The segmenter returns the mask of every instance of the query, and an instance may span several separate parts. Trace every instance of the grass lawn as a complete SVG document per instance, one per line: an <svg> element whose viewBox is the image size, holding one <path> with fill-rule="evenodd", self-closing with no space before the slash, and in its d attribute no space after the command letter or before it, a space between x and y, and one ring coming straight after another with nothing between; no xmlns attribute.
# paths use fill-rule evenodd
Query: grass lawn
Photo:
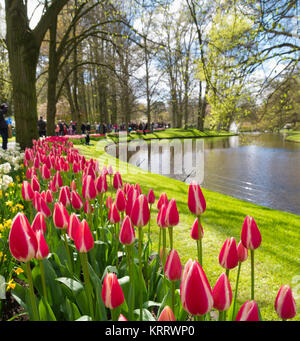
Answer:
<svg viewBox="0 0 300 341"><path fill-rule="evenodd" d="M295 290L297 289L296 276L300 276L300 216L282 212L259 206L218 193L202 189L207 202L207 208L202 219L204 231L203 248L203 266L212 287L219 276L224 270L219 264L218 257L221 248L226 238L233 236L239 242L243 222L246 215L254 216L262 235L262 244L255 252L255 273L256 285L255 298L260 308L263 320L274 320L278 319L274 309L275 298L281 285L288 284ZM157 199L162 192L166 192L169 199L175 197L180 217L180 224L174 228L174 246L180 255L183 265L191 256L194 260L197 256L195 241L190 238L190 230L195 217L190 213L187 205L188 185L182 182L159 175L149 173L134 166L118 160L105 153L104 150L107 140L102 140L91 146L80 145L76 147L88 158L98 159L100 165L110 164L122 174L123 182L139 183L145 194L152 187ZM241 281L239 287L239 304L243 303L250 298L250 253L249 258L241 267ZM158 244L158 228L156 224L157 211L154 207L152 215L152 235L155 251ZM230 273L231 284L234 290L237 269L232 269ZM300 320L300 308L295 320ZM300 301L298 297L297 302L299 308Z"/></svg>
<svg viewBox="0 0 300 341"><path fill-rule="evenodd" d="M296 142L300 143L300 133L298 132L296 132L291 135L285 138L287 139L284 140L292 142Z"/></svg>

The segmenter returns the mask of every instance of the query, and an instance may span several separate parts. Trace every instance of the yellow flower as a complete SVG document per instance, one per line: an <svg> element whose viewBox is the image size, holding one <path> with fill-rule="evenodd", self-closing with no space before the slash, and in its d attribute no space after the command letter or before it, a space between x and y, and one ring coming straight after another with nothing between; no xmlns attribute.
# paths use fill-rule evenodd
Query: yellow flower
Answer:
<svg viewBox="0 0 300 341"><path fill-rule="evenodd" d="M12 207L13 203L12 201L8 201L4 204L6 204L6 206ZM6 194L7 194L7 193L6 192Z"/></svg>
<svg viewBox="0 0 300 341"><path fill-rule="evenodd" d="M21 273L25 272L24 271L22 268L19 267L13 271L18 275Z"/></svg>
<svg viewBox="0 0 300 341"><path fill-rule="evenodd" d="M11 290L9 289L14 289L16 285L16 282L15 284L12 278L7 284L6 291Z"/></svg>
<svg viewBox="0 0 300 341"><path fill-rule="evenodd" d="M12 182L7 186L10 187L14 187L15 186L14 182Z"/></svg>
<svg viewBox="0 0 300 341"><path fill-rule="evenodd" d="M2 197L2 190L0 190L0 200Z"/></svg>

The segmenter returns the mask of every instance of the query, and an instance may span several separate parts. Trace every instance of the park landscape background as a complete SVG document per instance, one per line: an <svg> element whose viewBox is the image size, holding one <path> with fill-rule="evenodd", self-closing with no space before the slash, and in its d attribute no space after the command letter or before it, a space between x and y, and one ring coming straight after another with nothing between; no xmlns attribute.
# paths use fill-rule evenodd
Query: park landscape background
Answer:
<svg viewBox="0 0 300 341"><path fill-rule="evenodd" d="M47 121L47 137L53 136L57 120L75 121L79 131L81 123L120 124L161 122L170 124L171 129L152 132L132 132L128 139L200 138L221 137L248 132L281 134L286 143L296 144L300 141L299 46L298 1L153 1L58 1L1 1L0 100L9 104L9 115L14 119L14 132L11 155L0 154L2 163L11 163L1 174L11 177L1 182L1 230L2 250L1 267L2 283L1 310L3 319L33 318L32 303L23 291L21 284L27 282L28 273L24 274L8 251L8 235L13 218L18 211L30 211L20 192L26 169L23 162L25 149L37 146L33 143L38 137L37 121L40 115ZM278 316L274 309L274 301L281 285L288 284L292 287L298 306L299 246L299 215L260 206L206 189L202 190L207 202L207 210L203 216L204 233L203 246L206 274L212 287L222 271L217 257L226 238L233 237L239 242L243 221L248 214L254 217L262 234L262 245L256 252L256 297L263 320L277 320ZM91 135L91 145L85 145L84 136L69 136L69 141L87 158L97 159L101 166L115 164L114 171L120 171L124 183L139 184L145 194L152 188L157 198L165 191L170 199L175 197L180 218L178 226L174 227L174 242L183 264L197 257L197 249L189 234L195 218L189 211L187 205L188 184L139 170L133 165L117 161L104 151L108 143L119 142L117 134L109 131L106 136ZM72 313L63 317L67 319L90 314L69 296L68 306L50 310L44 299L39 301L39 312L44 319L56 318L71 307ZM242 265L238 306L250 298L250 261ZM159 245L159 230L156 224L158 210L154 208L151 217L153 252ZM32 264L39 297L43 297L37 261L33 260ZM69 276L68 269L62 266L67 255L60 250L60 275ZM235 268L231 272L233 289L236 273ZM153 313L158 302L146 307ZM102 276L104 268L93 266ZM300 157L296 146L295 158ZM300 186L296 176L295 187ZM65 280L61 286L69 286ZM123 280L123 289L128 284ZM78 191L81 186L77 178Z"/></svg>

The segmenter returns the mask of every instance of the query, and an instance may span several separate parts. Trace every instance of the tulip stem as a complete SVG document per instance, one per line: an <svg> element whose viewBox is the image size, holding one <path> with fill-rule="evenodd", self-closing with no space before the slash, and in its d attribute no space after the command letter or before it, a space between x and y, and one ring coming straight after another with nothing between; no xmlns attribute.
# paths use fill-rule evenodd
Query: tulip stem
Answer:
<svg viewBox="0 0 300 341"><path fill-rule="evenodd" d="M135 286L134 281L134 277L132 265L134 265L132 257L133 256L131 252L132 248L131 245L126 245L127 254L128 268L129 275L130 279L131 286L132 294L129 300L128 305L129 315L129 319L130 321L133 320L134 301L135 296L134 293L134 288Z"/></svg>
<svg viewBox="0 0 300 341"><path fill-rule="evenodd" d="M201 227L201 217L199 214L198 219L198 223L199 239L197 241L198 259L199 263L201 266L201 267L203 266L202 263L202 244Z"/></svg>
<svg viewBox="0 0 300 341"><path fill-rule="evenodd" d="M251 258L251 300L254 300L254 276L255 278L254 273L254 250L250 250Z"/></svg>
<svg viewBox="0 0 300 341"><path fill-rule="evenodd" d="M173 227L171 226L172 227L168 227L169 234L170 246L170 250L174 249L173 248Z"/></svg>
<svg viewBox="0 0 300 341"><path fill-rule="evenodd" d="M175 281L171 281L171 285L172 297L172 307L171 307L173 312L174 312L175 304Z"/></svg>
<svg viewBox="0 0 300 341"><path fill-rule="evenodd" d="M233 304L231 320L233 321L235 312L236 303L237 299L238 287L240 272L242 262L239 262L238 266L236 282L235 289L234 299Z"/></svg>
<svg viewBox="0 0 300 341"><path fill-rule="evenodd" d="M29 286L30 298L33 314L34 321L39 321L39 316L37 307L36 302L33 285L32 275L31 272L30 261L29 261L27 262L26 263L26 272Z"/></svg>
<svg viewBox="0 0 300 341"><path fill-rule="evenodd" d="M67 233L65 230L63 234L64 238L65 246L68 260L69 262L70 270L71 274L73 274L73 270L72 261L71 257L68 243L67 238Z"/></svg>
<svg viewBox="0 0 300 341"><path fill-rule="evenodd" d="M142 228L140 227L138 227L139 245L138 251L139 261L139 293L140 303L139 301L140 307L140 321L143 321L143 286L142 279L143 275L142 270Z"/></svg>
<svg viewBox="0 0 300 341"><path fill-rule="evenodd" d="M83 252L79 252L81 260L82 268L84 276L84 280L86 288L88 298L90 314L92 319L94 319L93 312L93 311L92 290L90 285L88 269L88 264L87 253Z"/></svg>
<svg viewBox="0 0 300 341"><path fill-rule="evenodd" d="M44 269L43 260L39 260L40 267L41 277L42 282L43 292L46 302L48 302L47 296L47 292L45 278L45 273Z"/></svg>

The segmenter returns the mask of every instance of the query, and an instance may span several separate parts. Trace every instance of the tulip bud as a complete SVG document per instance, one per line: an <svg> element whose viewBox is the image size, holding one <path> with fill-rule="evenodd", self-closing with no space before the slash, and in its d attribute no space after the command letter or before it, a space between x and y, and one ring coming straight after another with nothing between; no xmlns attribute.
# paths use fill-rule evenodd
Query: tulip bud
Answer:
<svg viewBox="0 0 300 341"><path fill-rule="evenodd" d="M106 200L106 206L109 210L113 202L113 200L111 196L108 196Z"/></svg>
<svg viewBox="0 0 300 341"><path fill-rule="evenodd" d="M123 184L122 183L122 179L120 173L117 171L114 175L113 182L113 186L115 189L122 188Z"/></svg>
<svg viewBox="0 0 300 341"><path fill-rule="evenodd" d="M41 209L41 196L39 192L37 191L35 191L34 194L33 201L33 205L37 212L38 210L38 213Z"/></svg>
<svg viewBox="0 0 300 341"><path fill-rule="evenodd" d="M296 314L296 304L293 296L292 291L289 285L284 285L279 289L275 302L275 309L279 317L284 320L294 318Z"/></svg>
<svg viewBox="0 0 300 341"><path fill-rule="evenodd" d="M134 202L131 212L130 216L132 221L134 225L138 227L142 227L146 225L149 221L150 217L150 213L148 204L146 196L144 194L140 194Z"/></svg>
<svg viewBox="0 0 300 341"><path fill-rule="evenodd" d="M132 209L133 205L135 201L138 196L138 194L136 190L132 187L131 186L127 194L126 210L126 214L130 216Z"/></svg>
<svg viewBox="0 0 300 341"><path fill-rule="evenodd" d="M120 216L115 203L112 203L111 207L110 208L108 217L110 222L113 224L115 224L119 222L120 222Z"/></svg>
<svg viewBox="0 0 300 341"><path fill-rule="evenodd" d="M31 186L28 181L23 181L22 188L22 196L25 201L32 201L34 197L34 192Z"/></svg>
<svg viewBox="0 0 300 341"><path fill-rule="evenodd" d="M87 214L91 214L94 210L93 206L90 204L88 200L86 200L84 204L84 212Z"/></svg>
<svg viewBox="0 0 300 341"><path fill-rule="evenodd" d="M69 219L69 215L66 209L62 203L56 203L54 204L53 219L54 225L58 228L62 228L60 229L66 228L68 227Z"/></svg>
<svg viewBox="0 0 300 341"><path fill-rule="evenodd" d="M112 309L116 308L122 304L123 304L124 300L124 295L122 289L119 284L117 277L114 273L107 273L105 276L102 288L102 297L104 304L107 308Z"/></svg>
<svg viewBox="0 0 300 341"><path fill-rule="evenodd" d="M75 191L72 191L71 194L71 202L73 209L78 210L80 210L83 206L83 201L79 194Z"/></svg>
<svg viewBox="0 0 300 341"><path fill-rule="evenodd" d="M119 239L121 244L126 245L131 245L135 240L135 231L132 224L131 220L129 216L125 216L124 220L122 222L119 235Z"/></svg>
<svg viewBox="0 0 300 341"><path fill-rule="evenodd" d="M49 249L43 234L42 230L37 230L36 233L37 242L38 246L35 256L36 259L41 260L47 257L49 253Z"/></svg>
<svg viewBox="0 0 300 341"><path fill-rule="evenodd" d="M26 217L23 213L19 213L13 218L11 229L9 235L9 245L10 251L14 258L22 262L26 262L34 258L38 247L36 237Z"/></svg>
<svg viewBox="0 0 300 341"><path fill-rule="evenodd" d="M75 212L71 213L67 229L67 232L71 240L74 240L74 238L78 230L79 224L80 226L80 221L76 214L74 213Z"/></svg>
<svg viewBox="0 0 300 341"><path fill-rule="evenodd" d="M63 183L60 172L58 170L54 176L53 181L53 186L57 189L63 186Z"/></svg>
<svg viewBox="0 0 300 341"><path fill-rule="evenodd" d="M44 215L40 212L38 212L35 217L32 223L32 229L34 232L38 232L36 231L41 230L43 233L44 235L46 232L46 225Z"/></svg>
<svg viewBox="0 0 300 341"><path fill-rule="evenodd" d="M72 180L71 185L70 187L71 191L76 191L76 187L77 188L75 180Z"/></svg>
<svg viewBox="0 0 300 341"><path fill-rule="evenodd" d="M241 239L244 246L248 249L253 250L259 247L261 243L261 235L259 230L254 219L250 216L246 216L245 220L244 221L241 233Z"/></svg>
<svg viewBox="0 0 300 341"><path fill-rule="evenodd" d="M182 267L180 259L178 254L176 250L174 249L172 249L169 254L166 262L164 272L165 270L165 276L171 281L175 281L180 279L182 274Z"/></svg>
<svg viewBox="0 0 300 341"><path fill-rule="evenodd" d="M45 200L41 195L40 197L40 210L39 210L46 218L50 217L52 213Z"/></svg>
<svg viewBox="0 0 300 341"><path fill-rule="evenodd" d="M97 194L96 187L93 179L92 176L88 175L84 178L83 182L82 191L82 196L87 200L92 200L96 198Z"/></svg>
<svg viewBox="0 0 300 341"><path fill-rule="evenodd" d="M123 314L120 314L119 319L118 317L118 321L128 321Z"/></svg>
<svg viewBox="0 0 300 341"><path fill-rule="evenodd" d="M166 211L167 209L165 205L164 204L160 206L159 212L157 218L157 225L161 228L165 228L167 227L166 220Z"/></svg>
<svg viewBox="0 0 300 341"><path fill-rule="evenodd" d="M75 246L79 252L85 252L85 253L92 249L94 246L94 240L88 224L85 219L80 223L80 224L77 229L77 231L74 236L73 235L74 239Z"/></svg>
<svg viewBox="0 0 300 341"><path fill-rule="evenodd" d="M147 198L148 203L152 205L153 203L154 205L155 200L155 196L153 190L154 189L150 189L148 193Z"/></svg>
<svg viewBox="0 0 300 341"><path fill-rule="evenodd" d="M168 204L166 211L166 225L169 227L176 226L179 222L179 216L176 204L176 200L172 198Z"/></svg>
<svg viewBox="0 0 300 341"><path fill-rule="evenodd" d="M34 175L31 180L31 186L33 190L34 191L35 191L39 192L40 190L40 186L37 176Z"/></svg>
<svg viewBox="0 0 300 341"><path fill-rule="evenodd" d="M59 198L59 202L60 202L66 207L68 207L70 205L71 201L71 195L70 190L68 186L63 186L60 191Z"/></svg>
<svg viewBox="0 0 300 341"><path fill-rule="evenodd" d="M108 186L107 188L107 184L106 175L101 174L96 180L96 188L98 193L103 193L107 192Z"/></svg>
<svg viewBox="0 0 300 341"><path fill-rule="evenodd" d="M53 196L51 190L48 189L46 192L45 198L46 202L50 204L51 203L53 202Z"/></svg>
<svg viewBox="0 0 300 341"><path fill-rule="evenodd" d="M257 303L253 300L251 301L246 301L241 307L236 317L235 321L259 321L259 315Z"/></svg>
<svg viewBox="0 0 300 341"><path fill-rule="evenodd" d="M190 211L194 214L198 216L204 213L206 208L206 202L200 187L200 185L193 181L192 181L189 187L188 198L188 206Z"/></svg>
<svg viewBox="0 0 300 341"><path fill-rule="evenodd" d="M43 164L41 171L42 178L45 180L49 179L51 176L51 172L49 168L48 168L46 164Z"/></svg>
<svg viewBox="0 0 300 341"><path fill-rule="evenodd" d="M225 311L229 309L232 301L232 292L229 280L226 274L227 273L222 273L218 279L212 292L213 294L214 305L212 306L216 309L220 311Z"/></svg>
<svg viewBox="0 0 300 341"><path fill-rule="evenodd" d="M198 219L197 217L194 221L193 226L192 224L191 234L191 238L195 240L199 240L199 226ZM201 226L201 239L203 238L204 234L204 233L202 225Z"/></svg>
<svg viewBox="0 0 300 341"><path fill-rule="evenodd" d="M237 247L237 250L239 262L243 262L247 260L248 256L248 249L244 247L243 243L241 242L243 241L240 241Z"/></svg>
<svg viewBox="0 0 300 341"><path fill-rule="evenodd" d="M237 250L236 242L234 237L230 238L227 238L223 245L219 255L219 262L222 267L226 269L232 269L238 265L238 261L239 261L238 257Z"/></svg>
<svg viewBox="0 0 300 341"><path fill-rule="evenodd" d="M117 193L116 191L116 196L115 203L116 201L116 206L119 212L121 212L125 211L126 207L126 200L125 195L122 189L118 188Z"/></svg>
<svg viewBox="0 0 300 341"><path fill-rule="evenodd" d="M184 309L188 312L193 315L203 315L207 313L212 309L213 305L213 298L211 288L204 271L199 263L195 260L193 261L189 259L184 268L180 288L180 295L182 304Z"/></svg>
<svg viewBox="0 0 300 341"><path fill-rule="evenodd" d="M159 210L163 204L164 205L167 206L168 202L167 194L166 193L162 193L160 196L160 197L157 203L157 209Z"/></svg>
<svg viewBox="0 0 300 341"><path fill-rule="evenodd" d="M158 321L176 321L174 314L172 310L169 306L165 306L160 315L158 319Z"/></svg>

